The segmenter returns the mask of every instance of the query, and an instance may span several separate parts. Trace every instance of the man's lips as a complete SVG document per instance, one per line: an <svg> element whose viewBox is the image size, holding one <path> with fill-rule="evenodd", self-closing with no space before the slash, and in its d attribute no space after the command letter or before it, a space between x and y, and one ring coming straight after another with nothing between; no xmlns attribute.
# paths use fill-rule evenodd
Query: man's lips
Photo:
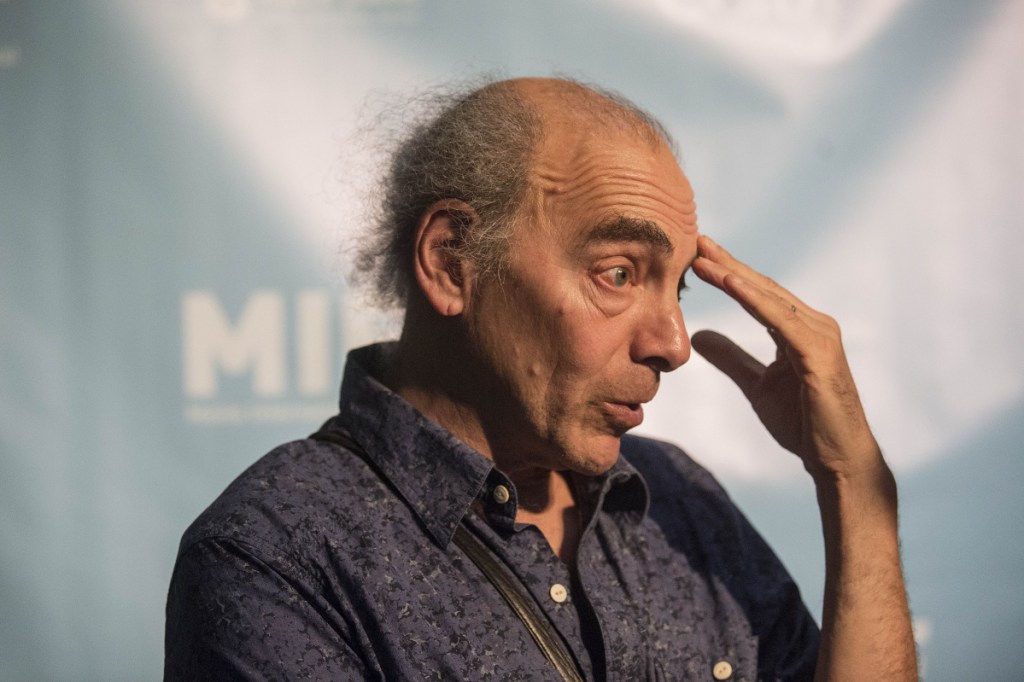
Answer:
<svg viewBox="0 0 1024 682"><path fill-rule="evenodd" d="M603 404L607 415L612 425L624 431L640 425L643 420L643 408L640 402L631 403L617 402L608 401Z"/></svg>

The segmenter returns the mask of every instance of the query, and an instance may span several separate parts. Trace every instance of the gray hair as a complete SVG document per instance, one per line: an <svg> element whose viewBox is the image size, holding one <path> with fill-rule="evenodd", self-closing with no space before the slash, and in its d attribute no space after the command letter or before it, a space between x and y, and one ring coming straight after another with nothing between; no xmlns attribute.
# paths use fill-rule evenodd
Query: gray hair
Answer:
<svg viewBox="0 0 1024 682"><path fill-rule="evenodd" d="M371 286L374 299L383 308L404 308L414 285L412 258L417 221L431 204L444 199L459 199L475 209L480 221L469 230L468 215L453 249L485 276L500 276L505 265L513 230L528 183L532 155L544 132L540 114L508 81L487 80L419 98L428 110L418 123L413 124L394 147L383 183L373 229L357 252L355 279ZM563 93L583 119L623 129L651 143L676 148L672 139L660 122L618 94L564 78Z"/></svg>

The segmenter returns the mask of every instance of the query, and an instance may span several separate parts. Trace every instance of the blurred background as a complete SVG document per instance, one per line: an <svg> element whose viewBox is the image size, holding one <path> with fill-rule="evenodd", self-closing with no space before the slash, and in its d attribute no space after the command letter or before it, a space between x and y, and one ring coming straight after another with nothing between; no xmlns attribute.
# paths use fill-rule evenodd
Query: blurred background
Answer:
<svg viewBox="0 0 1024 682"><path fill-rule="evenodd" d="M679 140L684 168L696 190L702 230L839 321L869 416L901 485L903 547L916 630L927 680L1017 680L1024 665L1024 502L1019 492L1024 476L1024 273L1024 2L1017 0L173 0L0 0L0 680L143 680L161 676L164 601L178 541L185 527L242 469L276 444L308 434L333 412L346 349L394 334L393 320L366 307L346 282L346 247L366 216L358 194L373 177L374 113L400 94L485 71L516 75L568 74L618 90L659 116ZM667 379L640 432L677 442L720 477L797 578L809 607L820 616L824 560L813 490L799 463L768 439L737 389L697 356ZM690 330L717 328L767 360L771 340L722 295L694 279L682 302Z"/></svg>

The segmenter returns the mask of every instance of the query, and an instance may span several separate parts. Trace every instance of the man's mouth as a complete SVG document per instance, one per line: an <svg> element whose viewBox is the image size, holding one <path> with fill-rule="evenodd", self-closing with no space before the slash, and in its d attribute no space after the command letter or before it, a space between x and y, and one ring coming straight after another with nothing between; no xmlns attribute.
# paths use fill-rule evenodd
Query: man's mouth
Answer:
<svg viewBox="0 0 1024 682"><path fill-rule="evenodd" d="M644 416L642 403L637 402L633 403L613 402L605 402L604 407L609 423L618 431L624 432L641 424Z"/></svg>

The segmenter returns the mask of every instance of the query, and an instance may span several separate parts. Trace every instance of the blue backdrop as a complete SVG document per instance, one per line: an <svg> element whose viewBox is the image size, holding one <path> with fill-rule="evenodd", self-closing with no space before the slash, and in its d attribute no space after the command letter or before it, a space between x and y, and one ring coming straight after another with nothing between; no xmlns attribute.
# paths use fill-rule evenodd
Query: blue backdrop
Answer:
<svg viewBox="0 0 1024 682"><path fill-rule="evenodd" d="M139 680L161 675L164 599L178 539L189 522L240 470L278 442L305 435L332 412L345 349L394 332L393 322L363 306L345 284L345 240L363 220L356 189L373 176L364 101L495 68L509 75L566 73L618 89L663 119L679 140L706 232L843 323L848 350L871 420L901 483L905 564L927 680L1019 680L1024 629L1024 504L1018 491L1024 470L1024 374L1018 348L1024 336L1024 225L1024 3L1017 0L519 0L507 3L465 0L1 0L0 19L0 679ZM679 443L720 476L795 574L813 611L820 612L823 562L814 494L798 463L765 436L737 389L698 357L667 380L641 431ZM714 326L768 357L771 343L744 315L708 287L695 286L683 302L690 330Z"/></svg>

